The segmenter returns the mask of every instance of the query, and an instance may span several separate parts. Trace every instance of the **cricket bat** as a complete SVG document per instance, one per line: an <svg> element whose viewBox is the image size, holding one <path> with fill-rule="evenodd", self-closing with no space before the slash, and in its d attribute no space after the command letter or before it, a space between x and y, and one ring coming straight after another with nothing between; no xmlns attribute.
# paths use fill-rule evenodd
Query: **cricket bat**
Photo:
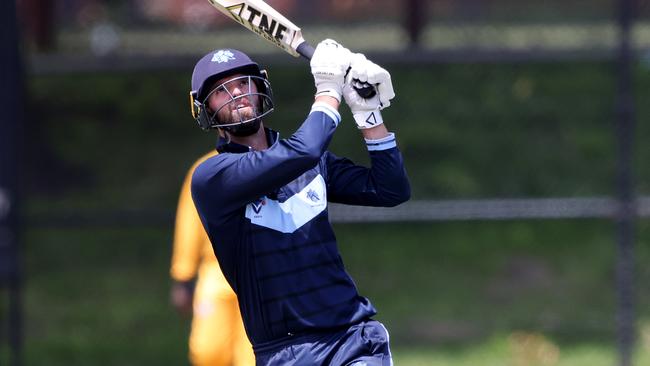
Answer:
<svg viewBox="0 0 650 366"><path fill-rule="evenodd" d="M208 0L210 4L224 14L269 42L274 44L288 53L295 57L301 56L308 60L310 60L314 52L314 47L305 40L302 34L301 29L269 5L262 0ZM369 84L356 81L355 88L359 95L365 98L369 98L375 95L374 87Z"/></svg>

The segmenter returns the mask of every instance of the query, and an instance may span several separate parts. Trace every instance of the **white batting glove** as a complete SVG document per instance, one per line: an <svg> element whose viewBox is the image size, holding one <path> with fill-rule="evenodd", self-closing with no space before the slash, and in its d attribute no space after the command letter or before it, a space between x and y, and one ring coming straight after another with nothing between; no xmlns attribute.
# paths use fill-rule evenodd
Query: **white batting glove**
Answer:
<svg viewBox="0 0 650 366"><path fill-rule="evenodd" d="M316 96L320 96L324 95L334 97L340 102L343 88L345 74L350 65L351 52L346 48L335 41L330 39L326 39L318 44L311 59L310 64L316 87Z"/></svg>
<svg viewBox="0 0 650 366"><path fill-rule="evenodd" d="M390 106L390 100L395 97L390 75L387 71L376 64L366 59L364 55L360 54L354 54L352 58L351 68L346 78L346 82L343 89L343 94L346 102L350 108L358 128L365 129L374 127L383 123L383 119L381 115L380 110ZM360 96L354 88L355 84L358 86L359 82L365 82L371 85L375 88L376 93L373 97L366 99Z"/></svg>

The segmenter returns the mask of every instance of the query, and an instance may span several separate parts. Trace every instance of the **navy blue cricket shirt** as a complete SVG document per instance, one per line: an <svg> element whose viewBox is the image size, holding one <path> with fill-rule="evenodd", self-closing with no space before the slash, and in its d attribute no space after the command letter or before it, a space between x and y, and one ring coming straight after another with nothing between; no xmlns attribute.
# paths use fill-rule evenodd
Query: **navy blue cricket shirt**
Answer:
<svg viewBox="0 0 650 366"><path fill-rule="evenodd" d="M205 161L195 169L192 181L192 195L200 217L210 239L224 275L237 294L246 331L255 349L265 348L299 335L350 325L375 315L376 311L368 299L360 296L354 283L344 267L328 216L327 202L372 206L395 206L409 199L411 190L393 133L381 140L366 140L371 160L371 168L359 166L326 150L340 119L339 113L330 106L315 104L302 126L288 138L280 140L277 133L266 130L270 147L262 151L254 151L246 146L220 141L219 154Z"/></svg>

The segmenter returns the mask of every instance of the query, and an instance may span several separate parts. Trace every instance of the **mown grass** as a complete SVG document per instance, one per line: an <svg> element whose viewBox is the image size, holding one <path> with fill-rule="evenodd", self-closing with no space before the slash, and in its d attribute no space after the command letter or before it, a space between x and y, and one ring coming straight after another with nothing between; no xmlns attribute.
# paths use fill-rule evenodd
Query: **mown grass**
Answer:
<svg viewBox="0 0 650 366"><path fill-rule="evenodd" d="M378 318L390 328L396 365L502 365L515 359L523 346L512 339L518 334L533 334L542 337L542 342L558 348L557 365L606 365L616 359L613 225L598 221L526 221L528 222L411 224L335 225L344 259L362 294L370 298L379 310ZM185 364L187 320L178 317L168 303L168 268L171 232L169 228L133 229L48 229L29 229L26 234L26 360L29 365L174 365ZM648 294L639 291L637 302L641 328L650 317L648 310ZM647 263L648 243L647 228L642 226L638 250L640 263ZM638 280L642 289L650 274L642 266ZM639 342L640 357L647 357L647 343Z"/></svg>

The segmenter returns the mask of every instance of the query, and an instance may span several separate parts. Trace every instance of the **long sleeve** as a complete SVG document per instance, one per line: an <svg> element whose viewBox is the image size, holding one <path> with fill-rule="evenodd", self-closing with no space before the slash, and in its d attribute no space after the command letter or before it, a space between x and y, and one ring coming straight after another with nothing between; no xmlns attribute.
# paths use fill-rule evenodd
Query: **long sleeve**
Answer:
<svg viewBox="0 0 650 366"><path fill-rule="evenodd" d="M369 206L395 206L406 201L410 198L410 186L403 163L402 155L396 145L394 134L391 133L388 137L380 140L366 140L371 160L371 168L356 165L346 158L340 158L329 152L326 157L328 172L327 184L329 200L333 202Z"/></svg>
<svg viewBox="0 0 650 366"><path fill-rule="evenodd" d="M253 151L237 154L221 154L204 162L196 169L192 181L192 192L197 208L202 216L209 216L214 219L225 214L231 213L258 198L288 183L316 165L325 151L340 120L340 116L335 109L315 105L306 120L296 132L288 138L277 141L267 149L262 151ZM211 202L219 202L216 208Z"/></svg>

